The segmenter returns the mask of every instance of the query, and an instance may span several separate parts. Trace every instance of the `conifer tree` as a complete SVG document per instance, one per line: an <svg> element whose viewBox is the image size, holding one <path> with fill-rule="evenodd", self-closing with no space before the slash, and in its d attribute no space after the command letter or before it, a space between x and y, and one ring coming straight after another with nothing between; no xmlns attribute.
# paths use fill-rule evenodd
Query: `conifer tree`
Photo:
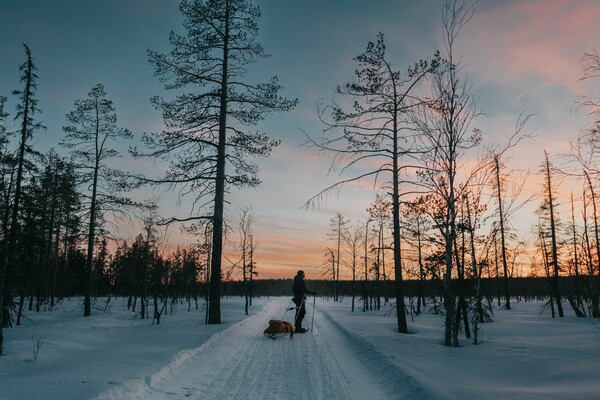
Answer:
<svg viewBox="0 0 600 400"><path fill-rule="evenodd" d="M84 316L89 316L91 312L91 300L93 280L94 249L96 242L96 236L103 213L112 205L117 204L121 207L134 205L131 201L119 194L119 185L114 179L117 171L109 166L108 160L119 155L118 151L113 147L115 142L121 139L130 139L132 135L130 131L117 125L117 118L113 102L107 98L107 94L102 84L98 84L91 89L86 99L75 101L73 110L66 115L68 125L63 128L66 134L61 144L70 149L85 190L84 194L89 202L87 206L88 213L87 252L85 287ZM121 212L123 207L116 211Z"/></svg>
<svg viewBox="0 0 600 400"><path fill-rule="evenodd" d="M337 87L336 92L338 99L334 100L330 106L320 106L319 111L320 120L325 124L324 135L317 140L307 135L308 146L333 155L332 170L341 165L342 171L348 172L351 167L365 167L359 173L337 182L306 201L305 207L312 206L333 190L338 189L348 183L370 178L378 180L380 176L386 176L382 185L389 194L392 205L393 246L398 332L408 333L404 300L402 277L399 206L401 191L401 172L412 167L402 162L404 158L413 159L415 138L408 121L407 112L421 102L416 93L416 87L432 72L439 66L439 54L435 54L432 61L421 60L408 68L405 73L396 69L387 53L383 33L378 33L376 41L368 43L366 51L355 58L359 66L353 80Z"/></svg>
<svg viewBox="0 0 600 400"><path fill-rule="evenodd" d="M162 132L145 135L144 140L150 151L133 150L133 155L163 158L170 164L164 177L142 179L148 182L169 184L180 188L180 193L194 193L191 217L169 219L175 221L212 220L212 248L208 324L217 324L221 322L220 308L225 194L230 187L253 187L258 185L257 167L248 160L253 156L268 156L279 141L269 138L266 134L250 130L270 113L291 110L298 101L282 98L278 94L281 88L275 76L265 83L251 83L246 77L246 67L267 55L257 40L260 9L247 0L183 0L179 6L184 19L185 36L172 32L169 39L171 47L170 54L148 51L149 61L166 89L176 93L172 99L153 98L152 102L163 113L166 129Z"/></svg>
<svg viewBox="0 0 600 400"><path fill-rule="evenodd" d="M19 121L19 145L16 160L16 169L14 179L14 188L10 191L12 195L10 210L10 220L6 238L3 243L3 258L0 262L0 355L3 354L3 328L9 325L9 307L12 301L12 284L14 278L17 240L22 181L23 183L26 150L28 149L28 143L36 130L43 128L42 124L34 121L35 113L41 112L38 108L37 91L37 80L36 67L29 47L24 44L26 60L18 69L22 72L21 80L24 89L13 91L13 95L18 96L19 100L15 115L15 120Z"/></svg>

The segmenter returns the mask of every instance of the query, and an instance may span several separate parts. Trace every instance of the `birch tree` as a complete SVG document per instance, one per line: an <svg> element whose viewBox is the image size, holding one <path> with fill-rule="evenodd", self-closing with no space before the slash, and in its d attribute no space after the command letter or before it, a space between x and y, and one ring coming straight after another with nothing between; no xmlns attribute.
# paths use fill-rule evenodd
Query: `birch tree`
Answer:
<svg viewBox="0 0 600 400"><path fill-rule="evenodd" d="M444 288L444 307L446 311L445 336L445 346L458 347L458 326L456 320L456 308L455 289L452 284L452 274L455 266L453 262L453 245L456 238L457 200L461 194L457 193L459 185L459 170L468 150L479 145L481 141L481 132L477 130L470 131L471 124L478 114L475 97L467 80L461 73L460 61L453 53L459 33L473 16L473 8L454 1L445 1L443 8L442 22L443 32L443 51L444 61L432 79L432 100L413 112L413 122L420 132L423 147L422 156L422 169L419 174L422 184L443 202L445 211L437 214L439 218L436 222L444 239L445 257ZM469 186L463 183L463 187Z"/></svg>

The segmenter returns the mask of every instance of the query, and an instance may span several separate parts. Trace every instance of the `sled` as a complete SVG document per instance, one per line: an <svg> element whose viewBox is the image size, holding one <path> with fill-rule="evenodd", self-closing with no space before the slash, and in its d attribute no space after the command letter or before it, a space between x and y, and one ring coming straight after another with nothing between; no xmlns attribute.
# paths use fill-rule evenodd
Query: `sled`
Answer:
<svg viewBox="0 0 600 400"><path fill-rule="evenodd" d="M293 304L293 298L290 303L286 309L282 319L278 320L270 320L269 325L264 331L265 336L271 339L275 339L277 334L285 334L289 333L292 340L294 333L296 333L296 320L294 323L288 322L285 319L287 312L292 310L296 310L300 308L306 301L305 297L300 306L291 305ZM311 324L311 328L303 330L303 331L299 333L305 333L312 329L314 322L314 309L315 305L313 300L313 314Z"/></svg>
<svg viewBox="0 0 600 400"><path fill-rule="evenodd" d="M290 334L290 339L292 339L293 335L296 331L296 321L292 323L285 320L288 311L295 310L299 308L293 304L293 299L292 299L286 309L281 319L277 320L270 320L269 325L264 331L265 336L271 339L275 339L277 334Z"/></svg>
<svg viewBox="0 0 600 400"><path fill-rule="evenodd" d="M290 333L290 338L291 340L296 329L294 324L283 320L269 320L269 326L264 330L264 334L271 339L275 339L275 334L285 334Z"/></svg>

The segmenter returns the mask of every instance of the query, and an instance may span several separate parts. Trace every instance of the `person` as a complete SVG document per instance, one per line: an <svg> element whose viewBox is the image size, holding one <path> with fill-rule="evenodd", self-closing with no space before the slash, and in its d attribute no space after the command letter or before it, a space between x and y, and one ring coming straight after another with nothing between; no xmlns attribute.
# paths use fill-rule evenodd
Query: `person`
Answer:
<svg viewBox="0 0 600 400"><path fill-rule="evenodd" d="M295 323L296 329L295 333L305 333L306 329L302 327L302 322L306 313L305 302L306 294L316 295L316 292L307 289L304 280L305 275L303 270L299 270L294 278L294 281L292 289L293 291L293 301L296 306L296 312Z"/></svg>

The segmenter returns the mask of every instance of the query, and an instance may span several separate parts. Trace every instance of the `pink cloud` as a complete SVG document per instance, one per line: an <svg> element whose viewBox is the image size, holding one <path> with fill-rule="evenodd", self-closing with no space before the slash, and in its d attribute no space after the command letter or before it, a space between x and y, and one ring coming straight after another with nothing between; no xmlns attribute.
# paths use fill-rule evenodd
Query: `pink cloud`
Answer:
<svg viewBox="0 0 600 400"><path fill-rule="evenodd" d="M505 2L500 6L489 10L477 11L473 19L466 28L460 39L462 53L473 71L482 70L494 76L506 76L509 80L529 75L539 76L546 82L575 86L581 75L579 59L583 53L591 51L600 41L600 33L597 29L597 18L600 13L600 3L585 1L574 2L561 0L537 0L524 2Z"/></svg>

